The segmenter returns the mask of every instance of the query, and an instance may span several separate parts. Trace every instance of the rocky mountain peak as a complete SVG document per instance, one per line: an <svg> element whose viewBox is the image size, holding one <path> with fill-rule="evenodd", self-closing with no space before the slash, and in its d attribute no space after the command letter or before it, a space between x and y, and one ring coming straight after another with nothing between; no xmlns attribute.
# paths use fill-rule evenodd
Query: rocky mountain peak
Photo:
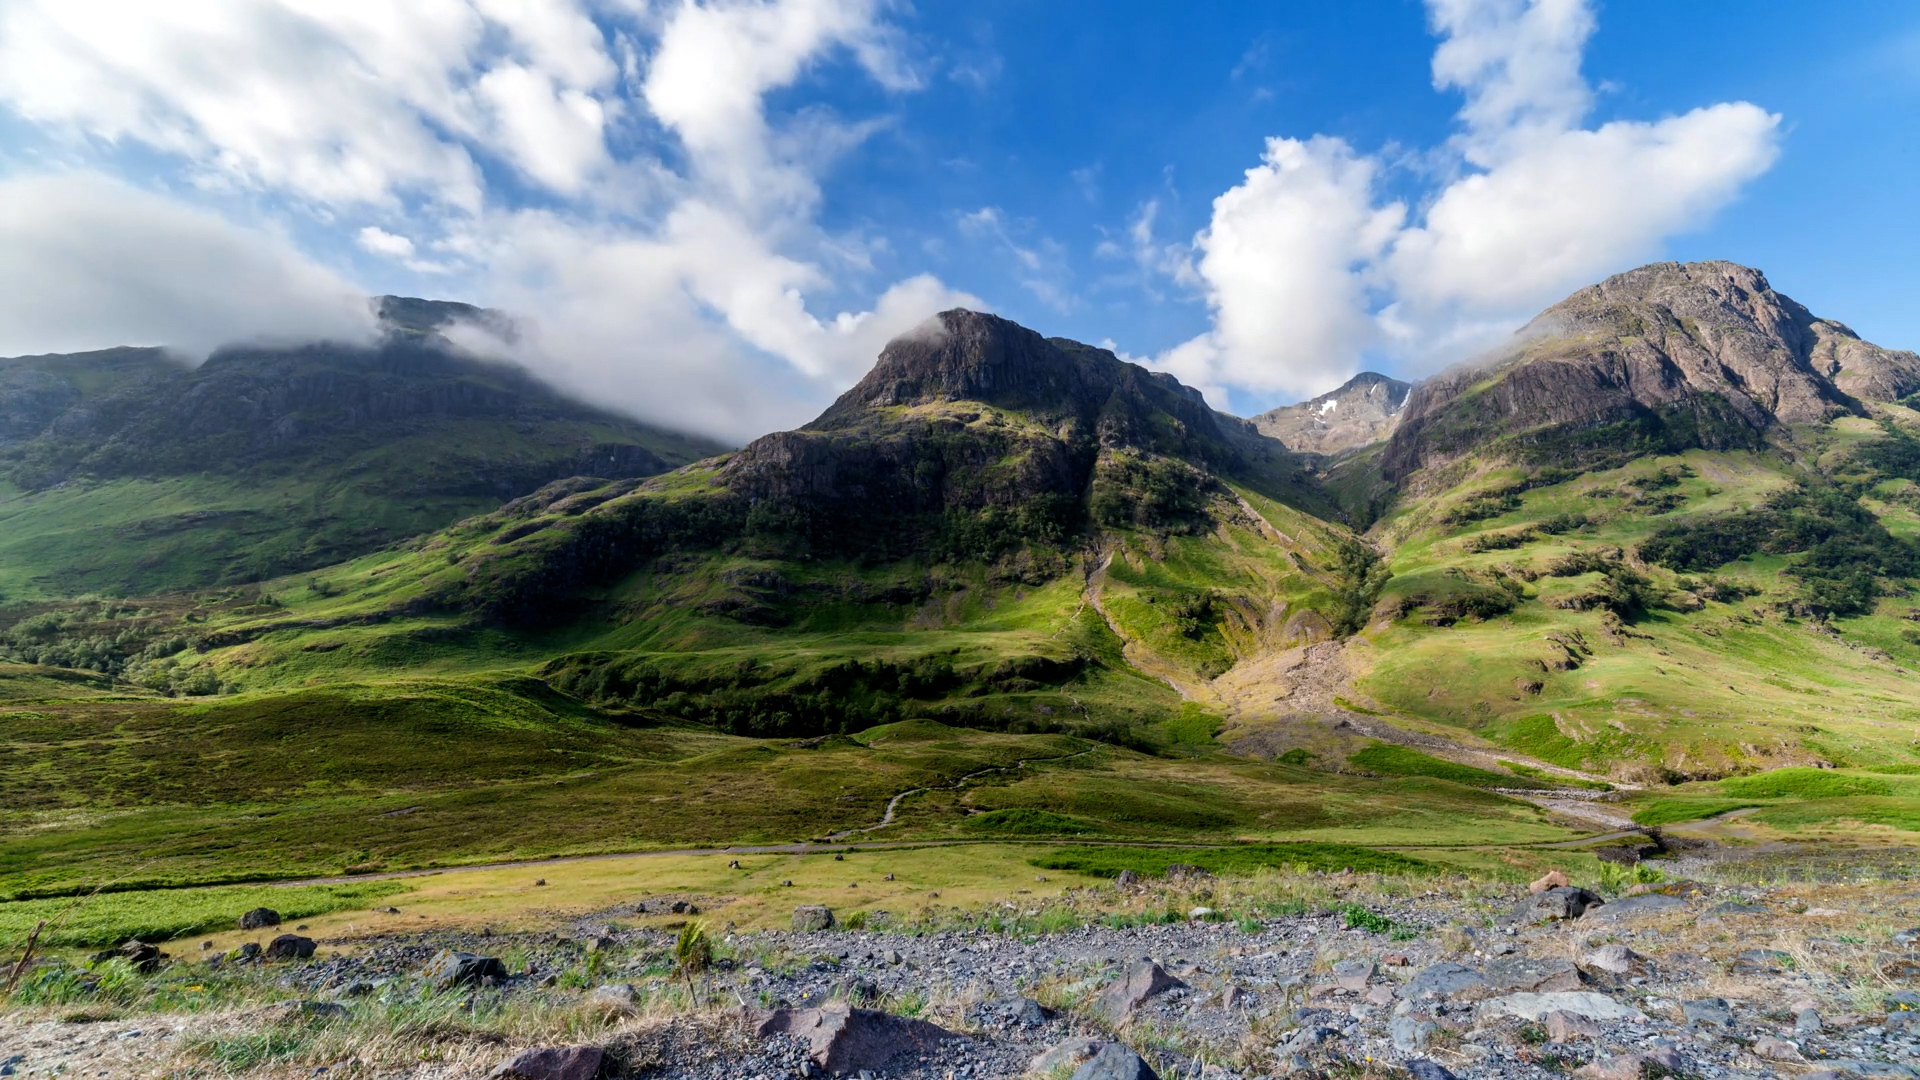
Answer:
<svg viewBox="0 0 1920 1080"><path fill-rule="evenodd" d="M1761 271L1725 261L1651 264L1607 279L1553 305L1518 332L1510 346L1477 363L1466 364L1422 383L1412 392L1383 464L1390 480L1502 440L1523 455L1573 464L1626 453L1667 452L1690 446L1753 445L1780 427L1819 422L1842 413L1869 411L1862 401L1893 401L1920 391L1920 356L1873 346L1839 323L1819 318L1771 286Z"/></svg>
<svg viewBox="0 0 1920 1080"><path fill-rule="evenodd" d="M1261 433L1279 440L1294 452L1332 456L1386 440L1398 421L1413 385L1373 372L1362 372L1335 390L1296 404L1280 407L1255 417L1253 422Z"/></svg>
<svg viewBox="0 0 1920 1080"><path fill-rule="evenodd" d="M828 412L829 417L864 408L922 404L943 400L969 400L1013 407L1053 406L1086 397L1100 380L1089 357L1067 349L1018 324L994 315L961 308L944 311L888 343L867 375L843 395Z"/></svg>

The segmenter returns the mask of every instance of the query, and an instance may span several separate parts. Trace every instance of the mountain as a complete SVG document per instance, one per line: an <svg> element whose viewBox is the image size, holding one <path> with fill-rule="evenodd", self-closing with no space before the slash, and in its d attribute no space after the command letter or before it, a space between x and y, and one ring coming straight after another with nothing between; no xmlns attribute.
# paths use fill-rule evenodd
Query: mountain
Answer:
<svg viewBox="0 0 1920 1080"><path fill-rule="evenodd" d="M1399 419L1413 385L1372 372L1363 372L1333 391L1300 403L1275 408L1252 419L1259 432L1278 440L1295 452L1331 457L1379 443L1391 435Z"/></svg>
<svg viewBox="0 0 1920 1080"><path fill-rule="evenodd" d="M1220 414L1172 378L980 312L953 310L887 345L868 374L812 423L646 477L568 476L454 522L334 564L233 587L135 600L21 604L0 612L0 722L23 734L0 759L0 793L40 809L0 882L68 880L188 823L239 838L208 865L254 851L292 875L428 861L828 835L971 836L999 821L1042 835L1257 838L1561 837L1534 806L1488 789L1616 785L1632 810L1670 821L1724 811L1731 777L1789 765L1854 770L1783 795L1740 823L1769 837L1829 828L1920 829L1920 807L1872 776L1913 772L1920 627L1920 413L1909 407L1920 362L1812 315L1746 267L1656 264L1582 290L1532 321L1507 349L1412 387L1383 441L1298 453L1251 422ZM1359 380L1329 412L1398 394L1390 382ZM128 813L109 828L71 811L105 803ZM174 844L168 873L212 873Z"/></svg>
<svg viewBox="0 0 1920 1080"><path fill-rule="evenodd" d="M1893 402L1920 390L1920 356L1871 346L1840 323L1814 317L1805 307L1774 291L1759 271L1725 262L1655 264L1612 277L1549 308L1515 335L1515 344L1490 358L1423 381L1411 394L1382 462L1385 478L1396 483L1470 453L1497 453L1521 462L1583 468L1687 449L1760 448L1797 425L1817 425L1841 416L1868 414L1861 401Z"/></svg>
<svg viewBox="0 0 1920 1080"><path fill-rule="evenodd" d="M226 348L191 369L154 348L0 359L0 590L0 600L99 592L124 595L263 578L329 564L490 508L556 479L581 474L620 477L651 475L719 450L712 442L657 429L566 399L523 369L465 356L440 333L458 319L511 331L501 317L467 305L386 296L377 302L384 336L375 344Z"/></svg>

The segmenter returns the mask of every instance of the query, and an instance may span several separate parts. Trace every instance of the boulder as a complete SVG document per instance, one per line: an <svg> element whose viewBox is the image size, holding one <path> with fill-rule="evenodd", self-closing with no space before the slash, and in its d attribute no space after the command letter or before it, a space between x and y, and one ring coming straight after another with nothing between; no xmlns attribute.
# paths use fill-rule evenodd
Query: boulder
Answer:
<svg viewBox="0 0 1920 1080"><path fill-rule="evenodd" d="M1733 974L1748 975L1777 974L1792 967L1795 962L1793 957L1784 951L1769 949L1747 949L1737 954L1731 968Z"/></svg>
<svg viewBox="0 0 1920 1080"><path fill-rule="evenodd" d="M500 959L452 950L442 950L429 960L419 974L438 991L461 986L478 986L488 978L503 981L509 976Z"/></svg>
<svg viewBox="0 0 1920 1080"><path fill-rule="evenodd" d="M1622 899L1588 911L1582 917L1582 921L1597 923L1620 923L1637 919L1688 911L1688 904L1681 898L1658 893L1648 893Z"/></svg>
<svg viewBox="0 0 1920 1080"><path fill-rule="evenodd" d="M1602 1033L1598 1024L1591 1018L1563 1010L1555 1010L1546 1014L1544 1021L1549 1040L1556 1043L1567 1043L1582 1039L1598 1039Z"/></svg>
<svg viewBox="0 0 1920 1080"><path fill-rule="evenodd" d="M1521 901L1504 920L1509 924L1531 926L1553 921L1579 918L1589 910L1605 903L1598 895L1584 889L1570 886L1561 886L1546 889Z"/></svg>
<svg viewBox="0 0 1920 1080"><path fill-rule="evenodd" d="M1455 1075L1438 1063L1428 1059L1414 1059L1407 1062L1407 1069L1414 1080L1456 1080Z"/></svg>
<svg viewBox="0 0 1920 1080"><path fill-rule="evenodd" d="M1533 1021L1543 1020L1549 1013L1560 1011L1598 1021L1630 1020L1643 1022L1647 1019L1643 1013L1604 994L1593 992L1556 992L1552 993L1517 993L1489 999L1480 1004L1476 1015L1487 1018L1510 1016Z"/></svg>
<svg viewBox="0 0 1920 1080"><path fill-rule="evenodd" d="M1447 999L1485 993L1487 989L1486 979L1476 970L1454 962L1441 962L1422 970L1400 988L1399 995L1405 1001L1419 1001L1433 999Z"/></svg>
<svg viewBox="0 0 1920 1080"><path fill-rule="evenodd" d="M541 1048L526 1050L502 1063L488 1074L489 1080L594 1080L599 1075L604 1059L604 1051L598 1047L569 1047L565 1048Z"/></svg>
<svg viewBox="0 0 1920 1080"><path fill-rule="evenodd" d="M1580 972L1571 961L1513 956L1497 959L1486 965L1483 973L1490 989L1495 992L1519 991L1541 993L1577 990L1582 984Z"/></svg>
<svg viewBox="0 0 1920 1080"><path fill-rule="evenodd" d="M604 984L595 989L589 997L589 1003L593 1006L613 1012L630 1012L637 1006L640 996L638 990L630 983Z"/></svg>
<svg viewBox="0 0 1920 1080"><path fill-rule="evenodd" d="M267 961L309 960L315 954L316 944L313 939L295 934L283 934L273 938L264 951L263 956Z"/></svg>
<svg viewBox="0 0 1920 1080"><path fill-rule="evenodd" d="M1123 1044L1116 1042L1108 1042L1101 1047L1090 1060L1081 1065L1072 1075L1071 1080L1159 1080L1158 1076L1139 1054Z"/></svg>
<svg viewBox="0 0 1920 1080"><path fill-rule="evenodd" d="M1709 1027L1723 1029L1730 1028L1733 1023L1731 1008L1728 1002L1722 998L1705 998L1682 1002L1682 1008L1688 1026Z"/></svg>
<svg viewBox="0 0 1920 1080"><path fill-rule="evenodd" d="M1582 958L1582 964L1589 968L1615 975L1629 975L1641 965L1642 958L1627 946L1622 944L1609 944L1593 951Z"/></svg>
<svg viewBox="0 0 1920 1080"><path fill-rule="evenodd" d="M159 969L162 960L166 958L166 954L154 946L135 939L130 939L120 947L95 954L92 959L96 962L102 962L117 958L126 960L134 970L143 974L150 974Z"/></svg>
<svg viewBox="0 0 1920 1080"><path fill-rule="evenodd" d="M1076 1036L1059 1043L1035 1056L1028 1064L1028 1073L1048 1077L1064 1067L1077 1068L1097 1055L1100 1049L1106 1045L1106 1040L1096 1037Z"/></svg>
<svg viewBox="0 0 1920 1080"><path fill-rule="evenodd" d="M1364 992L1375 970L1371 962L1364 960L1349 960L1333 964L1332 971L1335 986L1354 993Z"/></svg>
<svg viewBox="0 0 1920 1080"><path fill-rule="evenodd" d="M1643 1080L1649 1073L1647 1058L1634 1052L1599 1058L1574 1070L1572 1076L1580 1080Z"/></svg>
<svg viewBox="0 0 1920 1080"><path fill-rule="evenodd" d="M1124 975L1107 986L1100 994L1094 1006L1095 1011L1114 1024L1118 1024L1150 998L1186 984L1170 975L1156 963L1150 960L1143 960L1133 965Z"/></svg>
<svg viewBox="0 0 1920 1080"><path fill-rule="evenodd" d="M1050 1011L1033 999L1019 996L1012 996L983 1003L974 1010L976 1017L985 1022L999 1027L1038 1027L1043 1025L1053 1016Z"/></svg>
<svg viewBox="0 0 1920 1080"><path fill-rule="evenodd" d="M1751 1044L1750 1049L1755 1056L1769 1061L1800 1062L1805 1060L1798 1048L1788 1041L1772 1036L1761 1036Z"/></svg>
<svg viewBox="0 0 1920 1080"><path fill-rule="evenodd" d="M1824 1029L1823 1019L1817 1008L1809 1006L1795 1010L1794 1035L1803 1037L1819 1033ZM1886 1026L1888 1030L1894 1030L1893 1019L1901 1014L1890 1014ZM1920 1014L1905 1014L1919 1017Z"/></svg>
<svg viewBox="0 0 1920 1080"><path fill-rule="evenodd" d="M1124 888L1128 888L1138 885L1141 879L1139 874L1131 869L1123 869L1116 878L1116 885Z"/></svg>
<svg viewBox="0 0 1920 1080"><path fill-rule="evenodd" d="M786 1033L809 1043L809 1055L814 1064L832 1074L884 1069L895 1057L910 1053L923 1053L953 1034L931 1023L837 1002L818 1008L775 1010L757 1025L760 1038Z"/></svg>
<svg viewBox="0 0 1920 1080"><path fill-rule="evenodd" d="M792 917L792 927L794 931L801 932L821 931L831 929L837 924L831 909L823 905L803 905L796 907Z"/></svg>
<svg viewBox="0 0 1920 1080"><path fill-rule="evenodd" d="M222 959L223 963L244 963L257 960L261 957L262 951L261 946L253 942L247 942L226 953Z"/></svg>
<svg viewBox="0 0 1920 1080"><path fill-rule="evenodd" d="M271 908L259 907L246 912L238 919L238 927L242 930L254 930L277 926L282 922L281 914Z"/></svg>
<svg viewBox="0 0 1920 1080"><path fill-rule="evenodd" d="M1388 1031L1395 1049L1403 1053L1411 1053L1425 1048L1439 1027L1431 1020L1421 1020L1411 1015L1399 1015L1391 1018L1388 1024Z"/></svg>
<svg viewBox="0 0 1920 1080"><path fill-rule="evenodd" d="M1165 871L1165 877L1172 881L1196 881L1210 879L1215 875L1202 868L1194 865L1174 863L1168 866Z"/></svg>
<svg viewBox="0 0 1920 1080"><path fill-rule="evenodd" d="M1538 894L1553 888L1562 888L1570 886L1571 882L1563 871L1555 869L1529 884L1529 893Z"/></svg>

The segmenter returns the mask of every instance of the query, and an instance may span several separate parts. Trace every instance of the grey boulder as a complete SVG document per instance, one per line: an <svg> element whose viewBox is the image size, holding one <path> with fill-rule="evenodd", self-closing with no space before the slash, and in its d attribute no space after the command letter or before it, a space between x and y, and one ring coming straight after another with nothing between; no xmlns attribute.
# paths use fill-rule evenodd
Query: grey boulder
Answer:
<svg viewBox="0 0 1920 1080"><path fill-rule="evenodd" d="M456 987L481 985L486 979L505 980L509 974L500 959L452 950L442 950L428 961L419 974L436 989L444 990Z"/></svg>
<svg viewBox="0 0 1920 1080"><path fill-rule="evenodd" d="M1600 923L1620 923L1636 919L1687 911L1687 902L1678 897L1657 893L1649 893L1622 899L1587 912L1582 921Z"/></svg>
<svg viewBox="0 0 1920 1080"><path fill-rule="evenodd" d="M1454 962L1441 962L1422 970L1400 988L1398 996L1407 1001L1417 1001L1435 999L1449 999L1485 992L1489 989L1487 980L1476 970Z"/></svg>
<svg viewBox="0 0 1920 1080"><path fill-rule="evenodd" d="M1606 903L1599 896L1583 888L1565 886L1552 888L1521 900L1504 920L1510 924L1529 926L1555 921L1579 918L1591 908L1596 908Z"/></svg>
<svg viewBox="0 0 1920 1080"><path fill-rule="evenodd" d="M1091 1059L1082 1064L1072 1075L1071 1080L1160 1080L1156 1072L1132 1049L1118 1042L1109 1042L1102 1046Z"/></svg>
<svg viewBox="0 0 1920 1080"><path fill-rule="evenodd" d="M837 1002L818 1008L776 1010L766 1016L757 1027L761 1039L784 1033L808 1042L809 1054L814 1064L832 1074L882 1069L899 1055L924 1051L953 1035L931 1023Z"/></svg>
<svg viewBox="0 0 1920 1080"><path fill-rule="evenodd" d="M800 932L822 931L833 928L837 923L831 910L823 905L803 905L795 908L792 918L792 930Z"/></svg>
<svg viewBox="0 0 1920 1080"><path fill-rule="evenodd" d="M500 1064L488 1075L490 1080L594 1080L600 1073L605 1055L600 1047L570 1047L566 1048L540 1048L527 1050Z"/></svg>
<svg viewBox="0 0 1920 1080"><path fill-rule="evenodd" d="M1119 1023L1148 1000L1169 990L1186 986L1150 959L1134 963L1123 976L1107 986L1098 997L1094 1009L1112 1023Z"/></svg>
<svg viewBox="0 0 1920 1080"><path fill-rule="evenodd" d="M241 915L238 921L238 927L242 930L253 930L266 928L279 925L283 919L276 910L264 907L260 907L248 911Z"/></svg>

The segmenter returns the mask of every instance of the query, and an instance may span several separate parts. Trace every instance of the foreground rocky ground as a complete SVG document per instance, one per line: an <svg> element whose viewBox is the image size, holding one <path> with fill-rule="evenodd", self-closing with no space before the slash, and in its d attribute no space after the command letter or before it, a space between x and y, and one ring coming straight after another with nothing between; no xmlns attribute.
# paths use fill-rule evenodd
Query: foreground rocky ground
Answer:
<svg viewBox="0 0 1920 1080"><path fill-rule="evenodd" d="M292 959L171 957L144 975L126 960L43 965L28 973L0 1023L0 1076L522 1077L526 1080L785 1078L841 1074L893 1078L1242 1078L1340 1074L1478 1078L1822 1075L1920 1078L1920 929L1920 892L1907 885L1742 885L1668 881L1606 898L1550 880L1522 886L1333 877L1218 881L1196 874L1081 891L1061 907L958 913L940 926L803 929L785 933L713 936L710 955L693 935L630 926L634 905L540 933L426 933L318 943L313 957ZM795 924L818 927L826 914L803 909ZM643 905L694 904L698 898L651 897Z"/></svg>

